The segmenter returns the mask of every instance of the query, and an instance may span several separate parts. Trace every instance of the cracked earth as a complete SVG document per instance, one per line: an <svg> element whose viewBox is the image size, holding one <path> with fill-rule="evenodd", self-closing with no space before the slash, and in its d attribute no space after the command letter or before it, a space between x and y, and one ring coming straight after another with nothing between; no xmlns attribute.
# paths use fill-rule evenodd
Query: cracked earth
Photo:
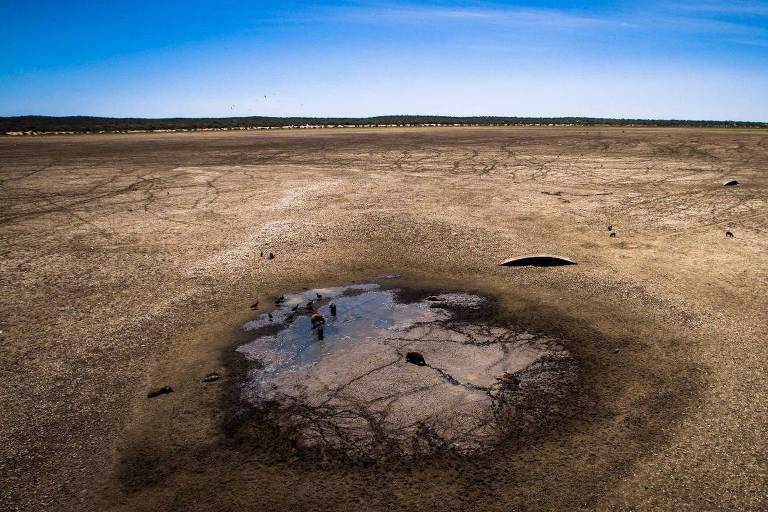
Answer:
<svg viewBox="0 0 768 512"><path fill-rule="evenodd" d="M511 128L374 129L28 137L0 140L0 511L275 510L601 510L767 510L768 506L768 393L766 312L768 308L768 135L759 129ZM283 294L364 283L384 274L404 274L393 283L403 304L420 304L428 294L454 292L493 298L483 318L441 317L427 331L405 327L391 343L370 343L372 363L356 352L334 351L333 322L326 322L328 355L297 369L308 389L298 392L286 373L273 376L291 396L280 419L243 395L243 382L258 383L256 362L237 350L272 332L245 332L242 326L275 309L272 299ZM523 410L485 450L440 450L458 429L444 423L379 444L370 441L379 424L394 432L404 416L429 417L397 392L391 408L364 407L347 419L357 452L376 455L348 461L317 449L343 405L390 395L375 386L396 381L413 390L421 383L449 396L492 398L471 386L494 388L496 369L513 373L522 386L499 401ZM549 380L562 349L579 374L578 386L565 398L556 392L548 406L540 395L525 397L523 384ZM530 343L517 337L526 333L553 340L552 357L530 354L494 367L504 344L514 353ZM578 264L545 268L500 267L507 258L538 253L564 255ZM469 325L513 329L515 340L478 347L432 340L497 335ZM340 390L333 409L296 417L293 405L318 405L331 391ZM431 367L403 362L411 343ZM417 438L422 456L379 456L405 451ZM169 385L175 392L147 400L147 391ZM211 372L222 376L216 382L201 382ZM338 437L325 452L346 445ZM318 419L315 430L299 428Z"/></svg>

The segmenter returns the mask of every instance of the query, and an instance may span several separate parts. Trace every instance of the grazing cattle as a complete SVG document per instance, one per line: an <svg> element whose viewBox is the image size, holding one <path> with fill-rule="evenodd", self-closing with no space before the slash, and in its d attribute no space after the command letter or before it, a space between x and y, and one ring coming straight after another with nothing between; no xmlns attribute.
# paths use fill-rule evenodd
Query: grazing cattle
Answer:
<svg viewBox="0 0 768 512"><path fill-rule="evenodd" d="M611 232L609 236L612 238L616 237L616 233L615 232Z"/></svg>
<svg viewBox="0 0 768 512"><path fill-rule="evenodd" d="M147 398L153 398L162 395L172 393L175 391L169 386L164 386L162 387L157 389L151 390L151 391L147 393Z"/></svg>
<svg viewBox="0 0 768 512"><path fill-rule="evenodd" d="M614 226L610 225L608 227L608 231L612 231L613 227Z"/></svg>
<svg viewBox="0 0 768 512"><path fill-rule="evenodd" d="M725 233L726 237L734 237L733 233L729 231L726 231Z"/></svg>
<svg viewBox="0 0 768 512"><path fill-rule="evenodd" d="M331 315L335 317L337 313L337 308L335 304L333 303L332 302L329 306L331 314Z"/></svg>
<svg viewBox="0 0 768 512"><path fill-rule="evenodd" d="M271 251L268 256L269 261L270 260L274 259L275 256L274 255Z"/></svg>

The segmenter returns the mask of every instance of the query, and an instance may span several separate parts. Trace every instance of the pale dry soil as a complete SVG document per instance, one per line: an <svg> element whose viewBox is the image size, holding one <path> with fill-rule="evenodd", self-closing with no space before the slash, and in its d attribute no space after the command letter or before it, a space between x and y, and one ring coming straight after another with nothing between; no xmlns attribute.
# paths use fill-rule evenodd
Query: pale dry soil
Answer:
<svg viewBox="0 0 768 512"><path fill-rule="evenodd" d="M0 138L0 479L0 510L305 510L768 510L768 252L768 132L732 130L552 128L445 128L10 138ZM314 458L284 445L253 417L243 416L238 394L238 326L255 316L248 306L281 293L359 282L384 273L404 273L412 286L482 293L496 298L503 315L525 329L560 338L579 364L580 384L572 414L535 435L511 437L489 455L456 458L439 456L362 465ZM497 264L508 257L541 252L572 257L578 265L547 268L506 268ZM176 392L148 400L147 390L169 384ZM203 384L199 380L213 370L223 374L222 382ZM739 187L721 187L728 178L740 180ZM273 261L259 257L261 250L275 253Z"/></svg>

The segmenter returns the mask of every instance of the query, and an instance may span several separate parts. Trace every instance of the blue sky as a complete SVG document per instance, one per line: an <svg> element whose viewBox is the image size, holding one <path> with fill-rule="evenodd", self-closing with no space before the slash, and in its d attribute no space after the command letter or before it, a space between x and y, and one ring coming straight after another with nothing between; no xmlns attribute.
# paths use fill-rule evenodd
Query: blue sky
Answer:
<svg viewBox="0 0 768 512"><path fill-rule="evenodd" d="M599 0L579 2L547 1L510 2L490 1L234 1L34 1L0 0L3 48L0 54L0 115L93 115L142 117L260 115L291 116L361 116L389 114L580 116L751 120L768 121L768 0L743 1L697 0L631 2Z"/></svg>

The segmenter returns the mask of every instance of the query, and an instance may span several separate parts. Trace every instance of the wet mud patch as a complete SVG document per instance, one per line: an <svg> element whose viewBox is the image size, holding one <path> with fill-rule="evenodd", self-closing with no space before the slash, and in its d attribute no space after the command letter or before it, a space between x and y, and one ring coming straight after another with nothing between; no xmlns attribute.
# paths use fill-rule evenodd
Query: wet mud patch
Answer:
<svg viewBox="0 0 768 512"><path fill-rule="evenodd" d="M269 366L265 357L251 357L239 349L265 335L276 336L286 329L279 316L297 306L293 322L304 322L306 343L318 343L305 307L315 290L305 290L300 301L291 301L288 294L274 310L266 309L263 298L259 310L273 315L273 322L238 324L228 345L219 353L222 383L212 386L198 382L205 372L194 372L194 389L147 401L154 410L136 424L136 433L125 440L119 456L116 497L142 509L178 508L180 504L191 510L209 508L211 498L222 508L242 508L243 503L257 503L265 510L305 509L319 510L368 508L378 510L434 508L436 502L456 503L457 508L472 510L534 510L573 509L592 505L630 471L636 461L659 449L699 392L697 374L666 353L674 348L674 335L662 336L664 329L612 332L597 329L587 318L567 314L555 304L532 298L522 288L519 293L495 296L471 291L491 289L469 282L451 282L441 289L418 289L413 283L438 282L439 276L421 281L383 277L373 279L379 290L392 291L396 303L448 310L446 323L465 323L548 338L567 351L577 380L573 386L562 388L567 395L539 393L534 385L517 403L522 413L506 424L500 441L484 439L480 448L453 448L449 443L433 442L428 430L415 431L416 443L405 443L405 450L395 443L369 444L372 450L347 450L338 443L312 444L301 428L315 412L304 406L295 417L287 414L297 410L274 400L254 405L244 385L254 373ZM337 321L343 316L338 297L320 292L323 300L313 300L313 310L326 316L324 343L331 343L330 301L337 304ZM482 297L480 308L443 304L440 296L449 293ZM459 379L422 348L424 362ZM405 362L409 349L400 363L405 370L437 372L433 369ZM341 294L361 297L370 291L364 286ZM530 377L511 371L521 382ZM624 312L625 321L638 326ZM221 322L221 330L234 325Z"/></svg>
<svg viewBox="0 0 768 512"><path fill-rule="evenodd" d="M577 363L556 337L528 331L499 320L495 303L490 297L461 292L432 292L372 283L302 291L275 298L275 310L262 314L241 326L249 339L237 347L241 379L239 383L240 417L267 424L293 450L355 460L379 460L440 453L464 455L487 451L511 435L530 433L548 428L565 414L579 381Z"/></svg>

